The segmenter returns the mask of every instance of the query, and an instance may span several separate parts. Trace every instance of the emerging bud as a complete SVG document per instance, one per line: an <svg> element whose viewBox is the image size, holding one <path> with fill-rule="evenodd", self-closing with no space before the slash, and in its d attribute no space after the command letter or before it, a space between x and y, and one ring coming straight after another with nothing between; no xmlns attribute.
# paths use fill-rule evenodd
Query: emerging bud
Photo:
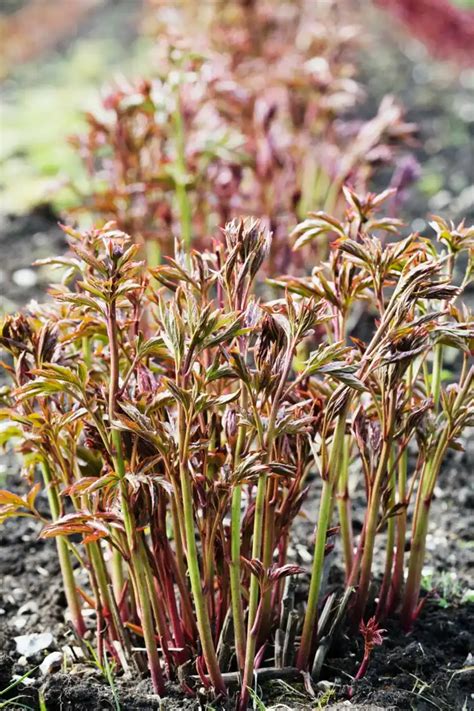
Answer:
<svg viewBox="0 0 474 711"><path fill-rule="evenodd" d="M236 410L228 408L225 412L222 422L225 434L227 441L229 447L233 448L235 444L237 438L238 428L238 419Z"/></svg>

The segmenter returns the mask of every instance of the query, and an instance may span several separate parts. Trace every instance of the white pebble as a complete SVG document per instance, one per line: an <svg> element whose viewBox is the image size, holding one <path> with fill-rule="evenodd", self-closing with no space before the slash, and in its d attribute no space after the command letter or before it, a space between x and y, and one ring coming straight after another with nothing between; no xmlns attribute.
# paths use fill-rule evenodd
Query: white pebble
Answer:
<svg viewBox="0 0 474 711"><path fill-rule="evenodd" d="M17 636L14 639L17 648L17 652L27 658L33 656L37 653L51 646L53 642L53 635L48 632L43 633L35 633Z"/></svg>
<svg viewBox="0 0 474 711"><path fill-rule="evenodd" d="M40 670L43 675L51 674L60 669L63 659L63 654L58 651L48 654L40 665Z"/></svg>
<svg viewBox="0 0 474 711"><path fill-rule="evenodd" d="M27 268L23 268L14 272L12 276L13 282L18 286L26 288L31 288L37 284L37 276L35 272L31 269Z"/></svg>

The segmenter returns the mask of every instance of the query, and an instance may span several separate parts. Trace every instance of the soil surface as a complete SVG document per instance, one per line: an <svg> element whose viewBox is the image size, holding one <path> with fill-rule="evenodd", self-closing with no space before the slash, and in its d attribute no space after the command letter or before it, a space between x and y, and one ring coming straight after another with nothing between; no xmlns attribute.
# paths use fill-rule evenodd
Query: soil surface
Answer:
<svg viewBox="0 0 474 711"><path fill-rule="evenodd" d="M400 214L411 230L423 232L427 229L429 216L434 214L458 221L464 218L472 224L474 216L474 67L462 67L454 61L439 61L434 59L423 44L403 31L393 16L366 3L356 21L366 28L365 47L360 56L360 71L358 78L366 94L366 99L357 111L359 117L363 115L367 118L374 115L383 96L390 93L405 107L407 120L418 126L418 143L407 151L415 156L419 163L420 179L407 191L405 203L399 206ZM384 189L390 179L391 168L377 177L377 187Z"/></svg>
<svg viewBox="0 0 474 711"><path fill-rule="evenodd" d="M33 299L39 300L44 299L46 289L54 278L54 273L47 267L33 267L33 261L63 253L67 247L64 234L58 224L59 218L47 204L36 208L27 215L0 215L0 249L2 256L0 263L0 292L2 299L2 311L11 312L24 306Z"/></svg>

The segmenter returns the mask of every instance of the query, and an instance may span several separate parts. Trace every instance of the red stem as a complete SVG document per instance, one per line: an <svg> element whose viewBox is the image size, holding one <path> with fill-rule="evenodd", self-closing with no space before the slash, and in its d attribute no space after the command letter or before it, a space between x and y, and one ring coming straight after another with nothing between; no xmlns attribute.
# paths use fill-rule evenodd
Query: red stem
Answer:
<svg viewBox="0 0 474 711"><path fill-rule="evenodd" d="M355 678L356 681L362 678L365 674L367 670L370 658L370 651L366 650L365 649L363 659Z"/></svg>

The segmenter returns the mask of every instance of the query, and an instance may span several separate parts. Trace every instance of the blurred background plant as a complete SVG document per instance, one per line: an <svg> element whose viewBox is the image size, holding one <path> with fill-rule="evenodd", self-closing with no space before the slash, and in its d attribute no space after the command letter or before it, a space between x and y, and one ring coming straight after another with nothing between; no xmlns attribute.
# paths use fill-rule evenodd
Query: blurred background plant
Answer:
<svg viewBox="0 0 474 711"><path fill-rule="evenodd" d="M358 28L348 24L341 7L331 1L316 8L309 2L299 8L285 2L275 5L234 3L212 6L200 21L193 3L173 6L150 2L146 12L157 22L151 32L158 51L146 78L133 83L119 80L103 99L101 111L87 114L88 131L71 139L87 170L89 183L86 187L74 178L70 182L82 215L116 219L120 227L129 230L138 241L156 239L169 254L172 250L172 233L178 234L188 246L192 238L205 242L228 218L252 213L264 219L275 235L275 249L282 266L291 256L286 233L309 208L337 209L343 182L348 180L359 190L366 189L375 167L393 160L393 146L410 137L415 128L403 122L401 110L389 96L383 99L374 117L358 126L341 120L344 114L355 106L363 93L355 80L354 51ZM194 28L193 37L179 33L177 27Z"/></svg>
<svg viewBox="0 0 474 711"><path fill-rule="evenodd" d="M337 209L341 181L347 179L358 190L413 181L420 171L403 150L394 169L394 139L404 138L399 105L383 98L386 93L398 96L411 108L407 120L420 126L420 142L409 150L424 160L413 203L417 204L415 229L424 229L423 212L445 210L453 217L472 211L472 70L457 65L461 53L446 49L450 62L436 63L421 44L371 2L355 3L350 0L308 2L210 3L197 11L197 4L146 0L133 3L107 0L69 0L66 11L50 0L4 3L1 27L4 43L2 72L4 76L1 163L2 212L20 212L43 200L52 201L57 210L79 204L79 194L106 219L117 216L125 229L133 227L139 239L162 235L170 223L186 237L189 207L194 214L192 232L206 238L229 217L245 212L269 218L282 263L290 257L279 239L309 209ZM400 189L409 216L416 214L406 190ZM66 141L69 134L76 134L75 145L81 145L81 159ZM458 24L458 45L462 48L468 23ZM417 2L419 26L425 25L426 10ZM179 105L182 126L178 127L173 102ZM443 2L457 18L460 11L453 3ZM399 16L403 1L390 3ZM171 111L176 119L164 130ZM179 182L180 199L173 196ZM469 7L461 17L473 15ZM127 208L132 216L124 219Z"/></svg>
<svg viewBox="0 0 474 711"><path fill-rule="evenodd" d="M474 58L472 48L474 41L474 15L471 11L474 7L472 0L418 0L377 0L378 4L394 13L410 32L423 41L434 55L444 58L454 58L462 64L474 65Z"/></svg>
<svg viewBox="0 0 474 711"><path fill-rule="evenodd" d="M72 194L59 188L68 178L80 182L84 175L80 160L67 143L67 136L84 125L83 110L100 106L100 88L106 79L123 70L135 74L146 70L146 39L138 37L139 3L122 3L117 5L101 0L71 0L61 7L47 0L34 0L24 3L3 3L0 18L0 35L2 42L0 73L2 83L0 163L1 167L0 184L1 212L24 212L40 202L52 201L58 210L72 202ZM129 47L125 53L122 46Z"/></svg>

